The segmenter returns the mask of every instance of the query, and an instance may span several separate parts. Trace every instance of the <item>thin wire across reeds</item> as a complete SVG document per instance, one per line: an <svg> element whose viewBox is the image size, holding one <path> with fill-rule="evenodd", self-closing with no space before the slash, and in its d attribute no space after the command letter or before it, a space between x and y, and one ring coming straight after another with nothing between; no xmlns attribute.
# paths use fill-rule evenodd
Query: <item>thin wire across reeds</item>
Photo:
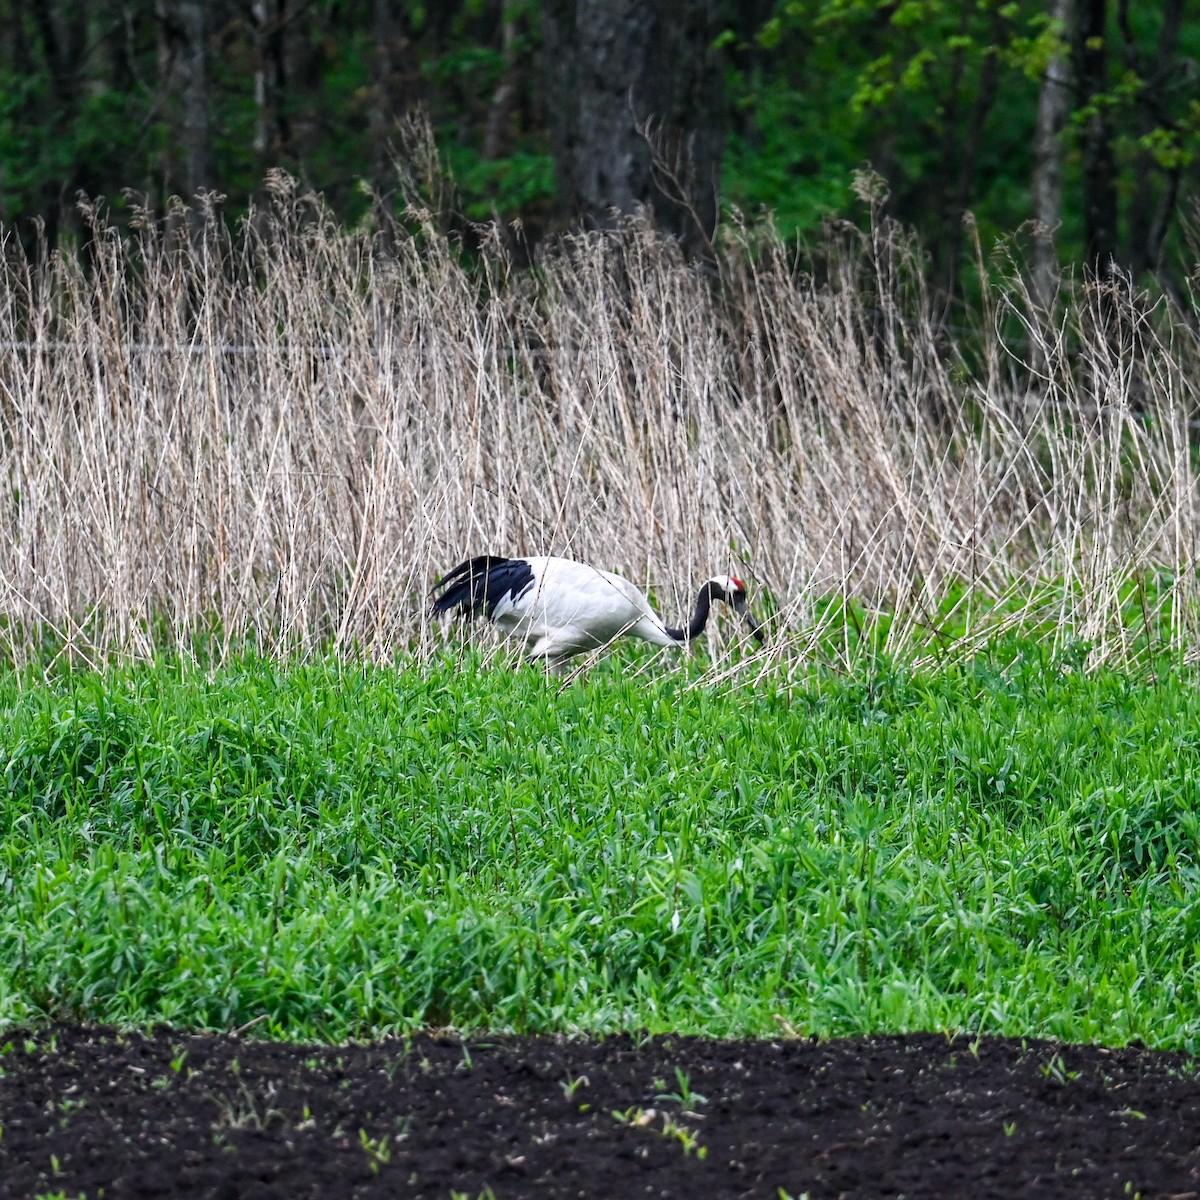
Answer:
<svg viewBox="0 0 1200 1200"><path fill-rule="evenodd" d="M937 655L976 646L1007 629L1029 630L1060 648L1082 641L1093 663L1197 642L1196 462L1189 435L1200 365L1195 328L1117 279L1064 292L1053 317L1038 313L1015 273L985 284L978 327L953 335L934 316L917 247L881 220L867 233L831 230L818 277L802 271L780 242L728 240L715 274L684 263L672 244L643 225L563 239L526 272L513 270L497 238L467 259L428 220L378 235L338 225L318 201L276 175L269 203L232 233L210 208L199 236L175 237L147 218L120 232L97 214L86 248L26 258L9 239L0 273L0 648L14 662L43 658L48 645L75 656L147 655L211 629L232 648L252 636L267 653L328 650L379 657L434 644L423 601L433 577L469 553L562 553L627 573L675 620L710 573L738 572L774 603L772 657L851 656L867 620L879 649Z"/></svg>

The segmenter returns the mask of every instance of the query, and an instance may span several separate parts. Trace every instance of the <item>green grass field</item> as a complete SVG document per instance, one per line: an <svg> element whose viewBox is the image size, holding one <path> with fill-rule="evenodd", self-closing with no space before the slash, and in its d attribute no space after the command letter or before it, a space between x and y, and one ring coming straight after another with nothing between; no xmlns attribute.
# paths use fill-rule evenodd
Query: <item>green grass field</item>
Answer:
<svg viewBox="0 0 1200 1200"><path fill-rule="evenodd" d="M49 683L7 676L0 682L0 1022L58 1018L230 1028L295 1039L337 1040L435 1024L520 1031L646 1029L726 1035L942 1029L1200 1049L1200 697L1189 674L1166 669L1157 677L1061 671L1033 648L1006 665L987 661L917 674L881 662L851 678L815 671L796 682L725 686L694 665L673 669L633 652L608 658L571 684L470 658L391 668L241 659L209 672L174 661L65 674Z"/></svg>

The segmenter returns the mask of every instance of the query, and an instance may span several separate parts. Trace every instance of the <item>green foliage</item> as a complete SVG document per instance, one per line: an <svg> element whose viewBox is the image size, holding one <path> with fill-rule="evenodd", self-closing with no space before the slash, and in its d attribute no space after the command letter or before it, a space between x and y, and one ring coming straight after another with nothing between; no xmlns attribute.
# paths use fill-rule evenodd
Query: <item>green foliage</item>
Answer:
<svg viewBox="0 0 1200 1200"><path fill-rule="evenodd" d="M135 99L108 88L99 88L80 97L76 106L65 106L54 96L52 79L43 71L0 72L0 219L8 221L46 212L48 202L73 201L76 190L96 191L104 182L94 172L93 164L116 158L125 166L129 185L137 183L134 163L138 142Z"/></svg>
<svg viewBox="0 0 1200 1200"><path fill-rule="evenodd" d="M1069 32L1052 23L1041 4L992 0L966 5L943 0L780 0L768 20L739 39L732 31L722 40L731 57L728 86L733 114L725 176L725 202L752 211L766 205L783 231L807 230L826 213L846 211L851 171L867 161L888 180L892 213L927 236L942 280L961 272L957 228L964 208L974 213L985 247L1029 219L1033 132L1040 83L1052 57L1073 55ZM1184 20L1176 58L1159 58L1161 13L1132 6L1118 14L1115 5L1102 47L1108 61L1109 85L1074 106L1066 138L1065 203L1058 243L1065 259L1083 257L1082 162L1086 127L1098 112L1110 122L1120 196L1130 229L1122 257L1137 257L1134 205L1160 204L1168 193L1167 174L1193 171L1200 138L1200 106L1185 79L1200 50L1200 25Z"/></svg>
<svg viewBox="0 0 1200 1200"><path fill-rule="evenodd" d="M1015 227L1027 214L1029 151L1036 88L1020 71L1045 20L1034 5L984 3L970 6L927 0L893 4L839 0L786 0L755 36L755 46L769 54L743 51L740 58L755 64L752 72L735 66L728 86L743 120L730 139L726 197L741 207L770 204L782 229L810 228L818 214L846 208L851 174L867 160L889 180L898 215L930 234L958 221L954 184L975 125L984 124L967 192L986 230ZM988 77L999 69L1013 76L997 90ZM1002 178L1006 184L996 192L991 185Z"/></svg>
<svg viewBox="0 0 1200 1200"><path fill-rule="evenodd" d="M761 1035L786 1026L822 1034L936 1028L1191 1047L1200 1045L1195 947L1200 936L1200 695L1189 678L1166 670L1149 685L1114 671L1081 676L1034 647L1026 655L924 674L884 661L852 678L820 674L729 690L684 670L646 677L615 656L566 687L533 669L486 668L473 658L393 669L332 664L282 665L248 657L212 675L174 661L0 685L0 770L0 1020L59 1017L233 1028L264 1014L270 1035L335 1039L437 1023L525 1030L630 1028Z"/></svg>
<svg viewBox="0 0 1200 1200"><path fill-rule="evenodd" d="M1033 128L1040 84L1052 58L1079 59L1076 31L1059 29L1035 0L779 0L773 5L728 10L731 24L713 42L726 73L724 204L755 217L768 212L783 234L812 234L830 215L854 216L852 173L868 163L888 181L890 214L921 231L931 248L937 286L951 287L971 273L960 230L964 211L974 213L985 248L1029 220ZM371 6L308 5L290 14L278 93L270 88L269 150L260 145L262 92L255 85L265 35L233 5L211 5L208 84L216 185L235 219L261 187L264 171L276 165L323 194L341 220L353 225L362 217L372 188L388 197L397 191L386 164L389 141L403 142L393 121L418 106L428 113L460 195L454 222L522 218L535 241L558 199L550 152L552 114L541 49L541 6L530 0L408 5L393 11L384 55ZM26 223L39 216L51 222L51 240L83 227L74 209L76 192L103 196L119 213L126 189L147 194L158 212L184 184L179 53L163 54L163 27L148 4L133 4L115 24L95 6L57 5L60 23L81 22L79 39L50 36L55 23L19 9L0 54L0 218L32 244ZM1083 256L1083 164L1091 121L1103 115L1112 144L1119 212L1118 258L1134 265L1158 260L1160 231L1167 231L1169 259L1182 250L1176 211L1197 180L1200 116L1191 66L1200 56L1200 23L1185 13L1176 38L1164 37L1162 6L1112 5L1104 37L1093 40L1106 59L1104 82L1086 97L1073 79L1060 248L1068 261Z"/></svg>
<svg viewBox="0 0 1200 1200"><path fill-rule="evenodd" d="M549 154L520 149L498 159L484 159L475 148L450 145L446 147L447 166L462 199L464 215L472 220L485 221L495 218L511 219L546 206L555 196L554 162Z"/></svg>
<svg viewBox="0 0 1200 1200"><path fill-rule="evenodd" d="M754 217L769 212L784 237L818 228L822 219L847 210L852 202L852 178L856 163L845 140L837 105L817 107L807 103L808 96L786 85L764 80L753 94L747 90L741 97L743 111L752 111L755 124L752 136L732 134L728 142L724 163L724 202Z"/></svg>

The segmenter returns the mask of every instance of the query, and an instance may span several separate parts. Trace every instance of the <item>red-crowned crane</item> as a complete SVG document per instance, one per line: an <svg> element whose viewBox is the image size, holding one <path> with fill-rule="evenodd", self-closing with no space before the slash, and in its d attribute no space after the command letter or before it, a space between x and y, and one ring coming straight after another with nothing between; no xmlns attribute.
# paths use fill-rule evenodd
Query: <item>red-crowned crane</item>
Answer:
<svg viewBox="0 0 1200 1200"><path fill-rule="evenodd" d="M557 667L576 654L601 647L626 633L663 647L683 644L699 636L708 622L712 600L724 601L745 619L752 635L762 644L762 626L748 609L745 584L734 576L716 576L706 581L700 589L687 629L668 627L653 610L644 594L626 579L577 561L553 556L514 558L480 555L460 563L433 585L432 613L437 616L460 608L471 616L481 612L506 635L523 641L528 658Z"/></svg>

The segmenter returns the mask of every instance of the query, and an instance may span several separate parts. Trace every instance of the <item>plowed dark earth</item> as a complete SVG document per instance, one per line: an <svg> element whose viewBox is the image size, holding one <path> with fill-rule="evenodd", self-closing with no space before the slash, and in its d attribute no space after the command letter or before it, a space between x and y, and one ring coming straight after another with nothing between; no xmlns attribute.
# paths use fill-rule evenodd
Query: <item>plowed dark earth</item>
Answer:
<svg viewBox="0 0 1200 1200"><path fill-rule="evenodd" d="M267 1197L598 1197L875 1197L1200 1197L1200 1086L1192 1059L1165 1053L924 1035L821 1042L802 1040L718 1042L672 1036L650 1040L423 1036L411 1042L324 1048L157 1030L152 1035L60 1026L30 1034L9 1032L0 1066L0 1197L209 1197L219 1200Z"/></svg>

